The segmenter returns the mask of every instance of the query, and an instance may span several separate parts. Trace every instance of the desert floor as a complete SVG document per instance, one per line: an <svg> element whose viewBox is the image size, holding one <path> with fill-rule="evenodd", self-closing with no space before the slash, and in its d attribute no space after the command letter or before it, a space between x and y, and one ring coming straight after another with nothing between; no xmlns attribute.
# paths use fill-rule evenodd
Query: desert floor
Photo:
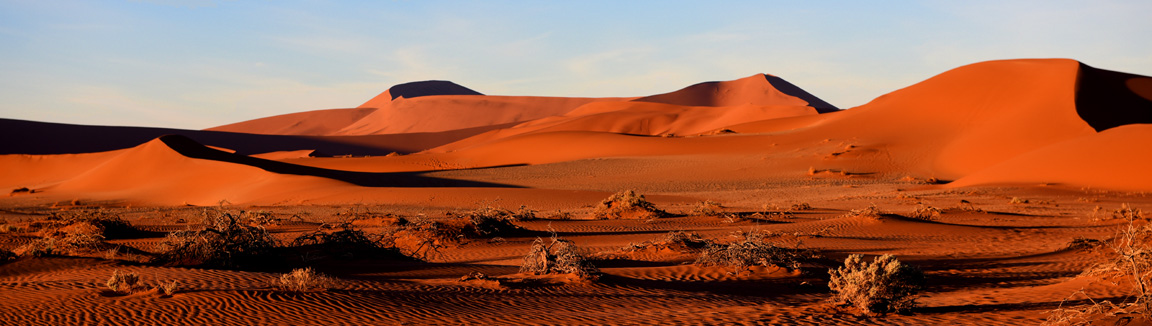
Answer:
<svg viewBox="0 0 1152 326"><path fill-rule="evenodd" d="M444 220L485 205L515 210L519 203L494 200L469 207L402 205L304 205L196 207L127 207L95 202L38 202L16 196L3 200L2 218L10 227L0 235L0 248L11 250L35 238L28 227L53 212L99 208L119 215L153 236L108 241L118 246L117 254L97 253L20 259L0 265L0 285L5 295L3 324L150 324L154 323L357 324L692 324L753 323L780 324L924 324L1037 325L1057 306L1104 300L1123 301L1133 290L1129 284L1082 273L1100 263L1108 248L1069 249L1072 240L1112 238L1125 222L1110 215L1125 202L1139 208L1151 202L1144 194L1041 187L941 189L915 181L813 176L749 190L738 184L699 185L707 190L675 192L643 191L673 217L630 220L588 220L593 204L537 211L538 220L515 222L533 232L494 239L479 238L445 242L439 252L425 252L426 262L379 259L323 260L311 266L341 281L326 291L299 293L279 291L272 284L287 268L233 270L178 267L141 263L165 233L191 227L206 210L262 211L275 218L267 229L285 241L325 224L351 220L368 232L389 228L385 221L397 217ZM927 282L917 308L910 315L871 316L830 303L827 270L852 253L869 255L890 254L925 271ZM741 232L768 232L772 243L814 249L828 260L806 264L798 271L758 267L739 271L723 267L698 267L692 250L645 250L609 257L629 244L655 240L672 231L685 231L722 242ZM518 273L520 264L533 240L553 234L574 242L604 274L596 282L560 277L536 277ZM179 283L175 296L162 297L154 290L125 295L113 295L103 284L114 270L138 273L146 284L173 280ZM723 215L692 214L698 203L684 198L708 198L723 205ZM930 220L908 218L921 206L941 207L942 214ZM885 214L878 218L851 216L850 211L874 205ZM492 276L489 280L459 281L473 271ZM812 209L791 209L806 202Z"/></svg>

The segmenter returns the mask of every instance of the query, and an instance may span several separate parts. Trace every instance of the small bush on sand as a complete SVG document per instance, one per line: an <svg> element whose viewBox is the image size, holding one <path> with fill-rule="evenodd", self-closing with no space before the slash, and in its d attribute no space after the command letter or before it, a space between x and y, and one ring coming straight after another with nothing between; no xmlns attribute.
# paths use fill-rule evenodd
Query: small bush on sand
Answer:
<svg viewBox="0 0 1152 326"><path fill-rule="evenodd" d="M525 230L511 222L514 220L530 220L535 219L535 212L522 206L519 212L513 212L488 206L469 212L463 215L471 222L474 235L484 237L500 235L508 235Z"/></svg>
<svg viewBox="0 0 1152 326"><path fill-rule="evenodd" d="M720 204L716 202L712 201L701 201L690 213L694 215L715 216L720 216L724 214L724 207Z"/></svg>
<svg viewBox="0 0 1152 326"><path fill-rule="evenodd" d="M874 205L868 207L863 209L854 209L845 215L845 217L870 218L868 219L878 219L882 217L884 213Z"/></svg>
<svg viewBox="0 0 1152 326"><path fill-rule="evenodd" d="M345 258L370 257L398 257L402 256L395 246L394 238L389 234L370 234L354 227L351 223L343 223L331 230L319 229L312 232L302 234L292 241L291 246L296 249L303 250L308 260L312 260L335 256Z"/></svg>
<svg viewBox="0 0 1152 326"><path fill-rule="evenodd" d="M142 285L140 282L140 277L135 273L122 273L118 270L114 270L110 278L105 283L108 288L113 292L124 294L131 293L141 289Z"/></svg>
<svg viewBox="0 0 1152 326"><path fill-rule="evenodd" d="M157 290L159 294L166 297L170 297L176 293L178 285L177 281L169 281L165 282L160 282L157 286Z"/></svg>
<svg viewBox="0 0 1152 326"><path fill-rule="evenodd" d="M554 237L547 246L541 238L537 238L530 248L523 260L520 272L537 275L550 274L573 274L583 279L593 280L599 277L599 270L578 253L578 249L571 241Z"/></svg>
<svg viewBox="0 0 1152 326"><path fill-rule="evenodd" d="M331 278L325 275L316 272L310 267L293 270L289 273L281 275L276 283L277 287L284 291L297 292L323 291L328 289L335 285L335 281Z"/></svg>
<svg viewBox="0 0 1152 326"><path fill-rule="evenodd" d="M892 255L884 255L876 258L871 262L865 262L862 255L849 255L842 267L828 270L831 277L829 287L835 294L835 300L842 304L851 305L867 313L880 314L891 312L907 313L915 306L916 295L925 282L922 272L913 266L902 263Z"/></svg>
<svg viewBox="0 0 1152 326"><path fill-rule="evenodd" d="M809 204L805 202L805 203L794 204L789 207L789 211L794 211L811 210L814 208Z"/></svg>
<svg viewBox="0 0 1152 326"><path fill-rule="evenodd" d="M70 255L91 252L99 250L108 246L102 235L89 233L73 233L69 234L59 233L55 233L48 237L36 239L15 249L16 254L23 257L40 257L54 255Z"/></svg>
<svg viewBox="0 0 1152 326"><path fill-rule="evenodd" d="M240 218L244 214L235 214L219 210L206 212L201 228L197 230L187 230L170 233L157 246L156 262L177 265L203 265L221 267L235 267L239 263L269 252L279 243L262 225L252 225L242 224Z"/></svg>
<svg viewBox="0 0 1152 326"><path fill-rule="evenodd" d="M929 221L934 220L938 218L942 215L942 211L938 208L930 206L920 206L908 216L914 219Z"/></svg>
<svg viewBox="0 0 1152 326"><path fill-rule="evenodd" d="M593 212L593 217L597 219L641 219L658 218L667 215L667 213L656 208L655 205L645 199L643 195L636 194L634 190L626 190L617 193L602 201L596 206Z"/></svg>
<svg viewBox="0 0 1152 326"><path fill-rule="evenodd" d="M701 266L723 266L735 269L732 273L737 274L744 272L751 266L776 267L784 268L791 271L800 268L803 262L813 260L818 258L815 252L797 247L793 248L786 248L778 246L767 241L770 234L753 230L743 235L741 240L725 244L710 243L702 250L694 264Z"/></svg>

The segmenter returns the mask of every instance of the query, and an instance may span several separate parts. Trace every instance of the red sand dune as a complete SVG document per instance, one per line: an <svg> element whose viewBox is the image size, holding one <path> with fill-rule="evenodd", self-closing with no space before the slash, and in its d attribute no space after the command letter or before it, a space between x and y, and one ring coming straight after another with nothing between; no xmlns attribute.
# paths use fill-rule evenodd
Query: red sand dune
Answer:
<svg viewBox="0 0 1152 326"><path fill-rule="evenodd" d="M320 156L357 155L386 155L393 152L408 153L421 151L509 125L495 125L439 132L353 136L318 136L276 135L138 127L92 126L0 119L0 139L21 139L21 141L0 142L0 154L64 154L101 152L134 147L160 136L170 134L186 136L206 145L232 149L241 154L253 154L282 151L313 150Z"/></svg>
<svg viewBox="0 0 1152 326"><path fill-rule="evenodd" d="M336 109L320 110L286 114L246 121L205 129L209 131L278 135L313 135L318 136L331 135L334 131L339 130L359 120L375 111L375 108L356 108L352 109Z"/></svg>
<svg viewBox="0 0 1152 326"><path fill-rule="evenodd" d="M375 112L344 128L333 133L335 135L361 135L434 132L522 122L565 113L581 105L598 101L619 101L614 98L572 98L550 97L498 96L445 95L410 98L398 98L380 107Z"/></svg>
<svg viewBox="0 0 1152 326"><path fill-rule="evenodd" d="M733 81L711 82L699 83L674 92L638 98L633 101L644 102L661 103L686 106L729 106L752 105L775 105L808 106L815 108L820 114L840 110L794 85L778 77L765 74L758 74Z"/></svg>
<svg viewBox="0 0 1152 326"><path fill-rule="evenodd" d="M953 182L950 186L957 187L986 184L1036 185L1042 184L1065 185L1119 190L1144 191L1152 189L1152 174L1148 171L1152 153L1135 144L1152 144L1152 125L1142 124L1133 124L1113 128L1099 133L1069 140L1032 151L972 174Z"/></svg>

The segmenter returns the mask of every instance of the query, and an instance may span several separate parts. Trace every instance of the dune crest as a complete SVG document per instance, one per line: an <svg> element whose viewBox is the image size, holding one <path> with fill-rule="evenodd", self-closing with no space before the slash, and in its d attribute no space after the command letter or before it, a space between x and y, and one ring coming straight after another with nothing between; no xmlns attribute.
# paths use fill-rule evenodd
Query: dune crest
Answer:
<svg viewBox="0 0 1152 326"><path fill-rule="evenodd" d="M765 74L759 74L731 81L707 82L692 85L673 92L638 98L633 101L669 104L687 106L729 106L752 105L776 105L811 106L821 113L838 111L839 109L792 84L778 77Z"/></svg>

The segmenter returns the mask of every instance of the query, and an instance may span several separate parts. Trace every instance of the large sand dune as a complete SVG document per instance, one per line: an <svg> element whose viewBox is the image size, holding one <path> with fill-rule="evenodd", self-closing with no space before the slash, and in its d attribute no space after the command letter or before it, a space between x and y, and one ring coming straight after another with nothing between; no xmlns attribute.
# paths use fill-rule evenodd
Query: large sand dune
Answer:
<svg viewBox="0 0 1152 326"><path fill-rule="evenodd" d="M12 190L0 199L0 250L11 250L83 228L77 225L48 229L71 214L121 214L139 231L129 237L110 237L102 250L0 261L0 324L579 324L931 324L1036 325L1059 309L1101 301L1131 302L1137 292L1129 280L1103 267L1112 251L1104 245L1129 225L1118 216L1152 208L1148 145L1152 143L1152 78L1098 69L1065 58L987 61L960 67L842 111L776 76L758 75L732 81L700 83L671 93L631 98L582 98L487 96L447 81L399 84L358 108L301 112L200 130L70 125L0 119L0 188ZM227 268L172 266L150 261L168 232L199 228L208 206L262 216L272 223L250 220L281 241L278 250L313 250L292 240L301 235L358 230L416 260L313 251L290 252L269 265ZM895 255L927 274L922 296L912 315L864 315L857 309L829 303L828 269L838 267L848 254ZM724 244L757 233L776 247L813 249L821 256L796 265L739 268L693 264L705 249L663 244L671 231L689 231L706 240ZM602 273L597 281L578 280L575 274L533 276L519 269L531 244L551 237L569 239ZM635 189L668 215L641 219L592 219L600 201L623 189ZM505 221L524 229L481 236L451 233L438 238L413 236L418 228L473 224L502 209L524 215ZM273 286L282 272L306 265L341 279L325 292L290 293ZM175 296L160 296L154 289L121 296L103 285L113 270L137 272L149 283L179 281ZM1090 315L1110 322L1140 315L1124 313ZM476 271L488 276L460 279Z"/></svg>

